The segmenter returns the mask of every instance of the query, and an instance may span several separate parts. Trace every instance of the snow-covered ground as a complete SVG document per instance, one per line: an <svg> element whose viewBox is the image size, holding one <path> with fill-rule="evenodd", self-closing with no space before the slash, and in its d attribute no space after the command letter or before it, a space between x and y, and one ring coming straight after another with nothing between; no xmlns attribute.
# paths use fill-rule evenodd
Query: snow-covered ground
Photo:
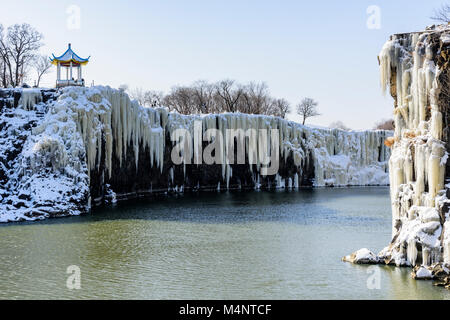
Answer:
<svg viewBox="0 0 450 320"><path fill-rule="evenodd" d="M226 131L230 129L255 130L267 130L270 139L275 137L271 130L277 129L280 161L285 161L291 155L297 168L292 173L276 175L277 187L298 187L308 161L313 161L314 186L385 185L389 183L387 166L390 153L383 141L393 133L385 131L345 131L337 129L312 128L276 117L232 113L188 116L169 112L164 108L143 108L135 101L131 101L125 92L108 87L99 86L90 88L72 87L59 90L47 103L43 103L40 89L23 89L17 108L6 107L0 113L0 152L4 155L13 150L17 153L2 161L5 183L0 191L0 222L35 219L61 215L76 215L88 211L92 205L90 192L92 175L99 176L106 194L115 195L115 191L105 184L114 173L114 163L118 163L119 170L130 167L130 151L134 154L133 165L137 169L144 165L150 168L157 168L160 173L170 164L166 148L173 148L166 136L172 137L177 129L184 128L190 133L193 146L196 123L201 125L200 132L204 134L209 129L216 129L223 133L224 140L219 141L218 147L224 160L221 164L221 178L217 183L219 188L228 188L233 172L231 164L227 162L229 150ZM248 168L254 171L254 182L256 188L263 173L264 166L257 155L271 146L257 134L253 134L245 140L245 158L252 162ZM185 164L194 163L198 150L194 148L183 160ZM149 163L142 163L142 152L149 152ZM15 134L20 136L21 145L12 146L16 141ZM183 185L176 185L177 190L184 190Z"/></svg>

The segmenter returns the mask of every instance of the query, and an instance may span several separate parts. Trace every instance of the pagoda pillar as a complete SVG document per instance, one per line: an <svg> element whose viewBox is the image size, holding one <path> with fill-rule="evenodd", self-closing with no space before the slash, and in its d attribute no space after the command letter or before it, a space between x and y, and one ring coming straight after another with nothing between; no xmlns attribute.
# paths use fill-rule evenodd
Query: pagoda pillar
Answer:
<svg viewBox="0 0 450 320"><path fill-rule="evenodd" d="M57 81L60 81L61 79L61 66L59 62L57 64Z"/></svg>

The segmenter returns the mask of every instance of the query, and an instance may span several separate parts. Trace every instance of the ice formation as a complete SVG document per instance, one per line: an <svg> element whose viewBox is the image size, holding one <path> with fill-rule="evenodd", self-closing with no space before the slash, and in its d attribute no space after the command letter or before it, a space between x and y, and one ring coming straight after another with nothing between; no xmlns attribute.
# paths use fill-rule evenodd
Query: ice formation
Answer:
<svg viewBox="0 0 450 320"><path fill-rule="evenodd" d="M88 171L85 165L85 146L81 141L72 109L66 108L61 104L55 104L50 108L43 101L43 96L39 90L33 89L25 89L20 92L16 90L21 96L17 107L13 107L10 102L2 111L0 121L2 129L0 133L1 159L2 168L1 173L3 185L1 192L0 215L0 221L33 220L33 219L64 214L78 214L88 208L89 190L89 184Z"/></svg>
<svg viewBox="0 0 450 320"><path fill-rule="evenodd" d="M94 205L103 201L109 202L155 192L182 191L187 189L276 188L297 188L302 185L321 186L388 185L388 162L390 151L382 142L393 133L386 131L351 131L311 128L275 117L234 113L199 115L183 115L168 112L166 108L143 108L123 91L101 86L87 88L69 87L53 92L51 99L44 100L45 89L17 89L8 97L20 95L17 106L8 106L0 113L5 152L14 141L10 131L20 132L22 143L16 147L16 154L3 162L5 186L1 192L0 221L31 219L60 215L73 215L88 211ZM183 151L181 162L175 165L171 160L172 149L183 140L190 147ZM266 169L271 165L271 156L280 156L279 172L269 175ZM215 163L204 163L202 156L212 145ZM242 159L233 159L238 147L245 151ZM267 159L260 155L267 151ZM194 141L203 141L199 147ZM228 129L234 129L232 136Z"/></svg>
<svg viewBox="0 0 450 320"><path fill-rule="evenodd" d="M447 27L418 33L395 35L385 44L380 54L380 63L382 88L390 87L395 101L394 115L396 127L394 136L395 140L390 161L390 173L394 242L382 253L393 259L397 265L414 265L418 263L429 265L442 261L442 246L445 252L448 245L442 235L446 199L445 176L448 156L444 139L443 124L443 116L449 103L448 97L441 94L449 84L442 81L441 75L447 71L442 65L437 53L442 51L446 45L440 39L450 32Z"/></svg>
<svg viewBox="0 0 450 320"><path fill-rule="evenodd" d="M450 106L449 90L450 82L450 54L450 44L447 40L450 35L450 26L433 26L423 32L393 35L383 47L379 56L381 79L381 84L384 91L389 88L395 102L394 114L395 124L392 152L389 162L390 172L390 184L392 208L392 242L377 255L382 262L399 266L416 266L415 278L432 278L428 271L442 263L450 265L449 201L447 197L450 185L446 184L448 162L449 138L447 111Z"/></svg>

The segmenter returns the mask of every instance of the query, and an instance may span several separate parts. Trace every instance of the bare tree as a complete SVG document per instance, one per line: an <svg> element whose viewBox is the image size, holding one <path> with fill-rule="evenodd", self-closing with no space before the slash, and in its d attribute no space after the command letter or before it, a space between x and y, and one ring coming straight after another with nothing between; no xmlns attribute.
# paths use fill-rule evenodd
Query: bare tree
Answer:
<svg viewBox="0 0 450 320"><path fill-rule="evenodd" d="M267 114L271 106L272 100L269 95L267 84L263 82L259 83L251 82L245 86L241 86L241 103L238 108L238 112L239 111L250 114Z"/></svg>
<svg viewBox="0 0 450 320"><path fill-rule="evenodd" d="M284 99L273 99L271 108L270 109L268 113L268 114L272 114L276 116L278 116L284 119L285 118L287 113L291 112L291 107L288 101Z"/></svg>
<svg viewBox="0 0 450 320"><path fill-rule="evenodd" d="M6 39L0 46L7 51L6 57L6 61L9 71L10 77L10 81L13 86L18 86L23 80L28 67L30 63L34 58L37 51L42 45L41 41L43 37L42 34L37 31L31 26L28 24L16 24L8 28Z"/></svg>
<svg viewBox="0 0 450 320"><path fill-rule="evenodd" d="M448 23L450 22L450 4L443 4L440 8L434 11L434 15L431 18L431 19L439 22Z"/></svg>
<svg viewBox="0 0 450 320"><path fill-rule="evenodd" d="M160 107L163 105L163 101L164 95L162 92L158 91L155 91L149 90L144 92L144 106L153 107Z"/></svg>
<svg viewBox="0 0 450 320"><path fill-rule="evenodd" d="M375 124L374 129L383 130L394 130L394 122L392 119L386 120L385 121L384 119L379 121Z"/></svg>
<svg viewBox="0 0 450 320"><path fill-rule="evenodd" d="M351 130L350 128L345 125L342 121L339 120L337 121L332 122L329 126L331 128L339 129L347 131Z"/></svg>
<svg viewBox="0 0 450 320"><path fill-rule="evenodd" d="M0 86L3 87L7 87L6 72L6 65L3 59L0 58Z"/></svg>
<svg viewBox="0 0 450 320"><path fill-rule="evenodd" d="M243 90L242 86L236 85L234 80L227 79L221 81L216 84L216 94L220 97L219 102L221 105L221 110L229 112L234 112L238 111L238 102L241 97Z"/></svg>
<svg viewBox="0 0 450 320"><path fill-rule="evenodd" d="M7 87L9 83L9 78L8 80L7 73L8 69L7 60L9 56L9 52L7 48L5 39L4 38L4 32L3 25L0 24L0 56L1 86L6 88Z"/></svg>
<svg viewBox="0 0 450 320"><path fill-rule="evenodd" d="M311 98L304 98L301 102L301 103L297 105L297 112L303 119L302 124L304 125L306 121L306 119L312 117L320 115L320 114L317 109L318 103Z"/></svg>
<svg viewBox="0 0 450 320"><path fill-rule="evenodd" d="M193 84L192 88L193 100L197 110L201 113L210 113L216 111L216 103L217 99L215 99L215 86L203 80L199 80Z"/></svg>
<svg viewBox="0 0 450 320"><path fill-rule="evenodd" d="M171 93L164 97L163 103L171 110L177 111L178 113L185 114L189 114L199 112L195 108L195 102L194 104L192 89L189 87L176 86L171 89Z"/></svg>
<svg viewBox="0 0 450 320"><path fill-rule="evenodd" d="M132 97L130 98L136 100L141 106L145 106L145 93L143 89L141 88L137 88L137 87L133 89L132 88L129 92L129 96Z"/></svg>
<svg viewBox="0 0 450 320"><path fill-rule="evenodd" d="M39 87L40 81L43 75L44 75L50 72L50 67L51 69L52 64L49 58L45 55L39 55L35 57L33 66L37 73L37 79L36 86Z"/></svg>

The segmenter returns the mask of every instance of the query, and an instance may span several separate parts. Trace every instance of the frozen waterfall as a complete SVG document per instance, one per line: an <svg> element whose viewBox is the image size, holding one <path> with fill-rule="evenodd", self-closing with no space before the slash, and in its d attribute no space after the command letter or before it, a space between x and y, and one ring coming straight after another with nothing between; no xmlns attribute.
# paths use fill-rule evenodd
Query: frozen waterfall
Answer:
<svg viewBox="0 0 450 320"><path fill-rule="evenodd" d="M169 112L164 108L142 108L136 101L132 101L125 92L108 87L99 86L90 88L72 87L61 89L54 94L54 99L44 103L38 89L23 90L15 113L28 113L37 116L30 131L24 131L24 146L8 170L8 180L1 205L0 221L27 219L57 215L61 212L68 214L78 214L86 211L93 205L110 197L120 199L156 192L178 191L187 189L274 188L297 188L302 185L319 186L383 185L389 184L388 163L390 151L384 144L384 140L393 134L387 131L352 131L312 128L276 117L235 113L196 115L183 115ZM179 139L176 132L184 128L182 136L186 144L193 147L183 152L182 162L175 165L171 159L171 152ZM273 160L266 162L259 156L265 152L271 157L279 157L279 171L273 175L268 175L265 169ZM208 144L213 146L217 163L206 164L200 161L202 152L206 152ZM240 147L244 150L243 163L233 163L235 150ZM201 142L200 148L193 146L199 138ZM14 121L3 116L3 122Z"/></svg>

